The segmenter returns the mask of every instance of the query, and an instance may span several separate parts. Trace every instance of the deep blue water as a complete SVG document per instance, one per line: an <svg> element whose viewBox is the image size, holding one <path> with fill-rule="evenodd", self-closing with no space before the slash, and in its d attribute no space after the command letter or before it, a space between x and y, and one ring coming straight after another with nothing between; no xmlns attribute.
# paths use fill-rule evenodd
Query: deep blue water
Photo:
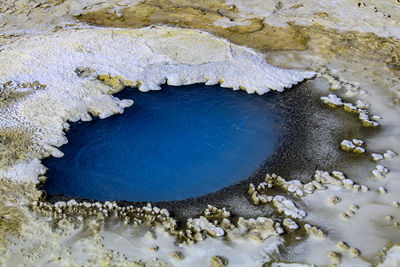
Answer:
<svg viewBox="0 0 400 267"><path fill-rule="evenodd" d="M95 119L90 122L74 123L67 135L69 142L60 148L65 154L63 158L48 158L44 163L49 169L48 175L49 179L44 186L44 190L53 193L61 193L74 197L83 197L101 200L156 201L171 200L180 200L199 196L216 191L246 178L253 172L257 170L273 151L278 141L279 129L282 120L275 97L268 94L261 96L248 94L242 91L234 91L216 86L194 85L177 87L164 86L162 90L143 93L135 89L126 89L115 96L132 99L136 102L122 114L113 116L103 120Z"/></svg>

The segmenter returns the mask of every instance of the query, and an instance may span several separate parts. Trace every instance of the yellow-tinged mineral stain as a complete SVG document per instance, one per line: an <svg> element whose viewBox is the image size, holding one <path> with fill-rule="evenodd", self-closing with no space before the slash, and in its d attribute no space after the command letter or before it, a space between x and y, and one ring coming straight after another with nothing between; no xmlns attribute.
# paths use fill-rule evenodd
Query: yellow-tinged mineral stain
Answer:
<svg viewBox="0 0 400 267"><path fill-rule="evenodd" d="M33 133L30 129L19 127L3 127L0 132L0 168L11 166L19 160L24 158L26 153L33 152L33 143L32 139Z"/></svg>
<svg viewBox="0 0 400 267"><path fill-rule="evenodd" d="M135 6L125 8L120 11L120 15L116 15L113 10L108 8L94 12L84 13L76 16L77 19L97 26L128 28L139 28L152 25L169 25L178 26L183 28L200 29L225 38L239 45L245 45L254 48L264 50L302 50L306 49L307 38L298 33L298 28L294 27L280 28L264 24L262 18L252 18L247 20L247 25L234 26L228 27L218 26L213 23L221 19L235 20L235 14L238 12L234 5L226 5L224 1L205 1L201 4L185 1L176 2L172 1L144 1Z"/></svg>
<svg viewBox="0 0 400 267"><path fill-rule="evenodd" d="M333 29L329 29L321 25L304 26L298 25L292 22L287 24L287 27L278 27L267 24L263 18L246 18L246 25L237 25L226 27L215 25L215 21L222 19L233 21L238 20L238 9L233 5L228 5L223 1L205 1L201 3L195 3L183 0L179 1L166 0L162 1L145 0L134 6L125 8L119 11L118 16L110 7L93 12L82 13L75 17L79 20L96 26L130 28L139 28L152 25L171 25L185 28L200 29L225 38L234 43L257 49L269 51L298 50L311 50L318 56L326 59L337 58L358 59L363 58L384 63L390 70L400 75L400 40L390 37L381 37L371 33L363 33L355 31L347 31L343 32ZM317 16L327 16L326 12L317 12Z"/></svg>
<svg viewBox="0 0 400 267"><path fill-rule="evenodd" d="M120 75L116 76L112 76L108 74L99 74L96 78L102 82L106 85L110 86L112 88L106 93L111 94L113 94L118 92L122 90L125 86L133 87L137 85L135 82L126 79L122 76Z"/></svg>

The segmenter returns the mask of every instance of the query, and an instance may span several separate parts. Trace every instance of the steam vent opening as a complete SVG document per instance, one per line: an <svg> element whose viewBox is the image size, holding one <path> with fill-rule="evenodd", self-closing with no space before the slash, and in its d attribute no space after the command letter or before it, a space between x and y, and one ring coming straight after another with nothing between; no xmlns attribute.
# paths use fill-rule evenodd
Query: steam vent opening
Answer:
<svg viewBox="0 0 400 267"><path fill-rule="evenodd" d="M275 94L250 95L243 91L235 91L217 86L208 86L201 84L176 87L170 86L163 86L162 90L143 93L136 89L128 88L115 95L119 98L135 100L133 106L126 109L123 114L112 116L104 120L96 119L89 122L73 123L67 135L68 143L61 147L65 157L45 159L44 163L49 169L47 174L49 178L43 189L49 193L102 200L153 201L181 200L196 197L216 191L245 179L259 168L269 157L278 143L281 124L283 119L279 112L281 108Z"/></svg>

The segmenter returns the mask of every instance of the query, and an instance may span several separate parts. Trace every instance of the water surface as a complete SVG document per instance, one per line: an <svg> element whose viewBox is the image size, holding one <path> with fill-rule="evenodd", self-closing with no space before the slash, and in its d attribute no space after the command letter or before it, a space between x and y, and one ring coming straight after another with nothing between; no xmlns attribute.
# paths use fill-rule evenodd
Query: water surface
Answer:
<svg viewBox="0 0 400 267"><path fill-rule="evenodd" d="M61 159L49 158L44 163L49 169L49 179L44 186L45 190L51 193L61 193L74 197L83 197L101 200L156 201L171 200L180 200L199 196L216 191L246 178L260 167L273 151L279 137L279 126L282 121L276 99L273 95L267 94L262 96L250 95L243 91L234 91L216 86L199 85L177 87L164 86L162 90L143 93L135 89L126 89L116 95L117 97L133 99L135 104L122 114L113 116L103 120L95 119L90 122L74 123L67 135L69 142L60 148L66 155Z"/></svg>

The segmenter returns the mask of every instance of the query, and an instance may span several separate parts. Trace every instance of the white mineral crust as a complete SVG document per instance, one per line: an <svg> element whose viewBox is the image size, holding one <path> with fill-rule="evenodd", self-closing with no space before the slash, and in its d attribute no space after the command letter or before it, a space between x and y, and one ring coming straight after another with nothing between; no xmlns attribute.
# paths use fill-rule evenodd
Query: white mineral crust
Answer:
<svg viewBox="0 0 400 267"><path fill-rule="evenodd" d="M35 91L29 96L19 101L11 107L0 110L0 130L4 127L22 127L32 129L35 134L36 152L39 157L47 153L62 157L62 153L54 149L66 142L63 132L63 123L68 120L74 121L87 118L89 113L105 118L116 113L122 113L124 108L132 104L130 100L120 100L106 93L111 89L95 78L80 78L74 71L79 67L89 67L95 70L97 74L109 74L113 76L122 76L132 84L138 86L140 91L159 90L161 84L180 85L199 83L216 84L236 90L241 88L250 93L263 94L271 90L283 91L285 87L289 87L307 78L314 76L314 72L281 69L267 64L261 55L252 50L234 45L204 32L163 27L135 30L104 29L94 28L65 30L49 35L40 35L21 38L10 44L3 46L0 55L0 84L9 81L30 82L37 81L48 86L44 89ZM29 175L11 175L13 179L26 180Z"/></svg>

